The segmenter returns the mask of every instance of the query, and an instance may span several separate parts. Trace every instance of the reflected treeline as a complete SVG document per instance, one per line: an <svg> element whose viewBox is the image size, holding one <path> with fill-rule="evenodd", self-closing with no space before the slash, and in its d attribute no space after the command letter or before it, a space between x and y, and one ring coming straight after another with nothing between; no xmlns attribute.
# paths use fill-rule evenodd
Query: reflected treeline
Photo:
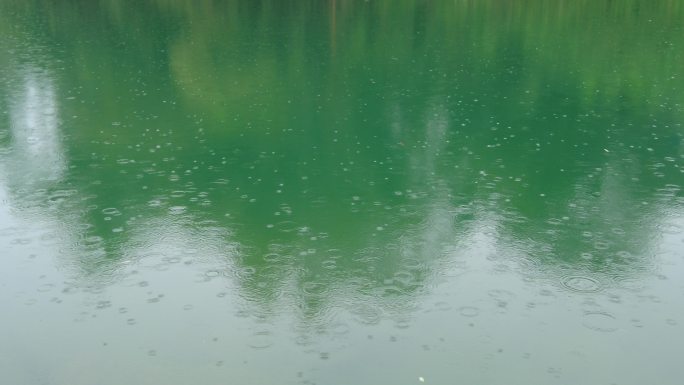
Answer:
<svg viewBox="0 0 684 385"><path fill-rule="evenodd" d="M445 2L403 1L124 1L97 1L5 1L0 12L1 45L13 54L0 53L3 96L2 161L15 169L3 180L13 191L13 205L51 212L77 240L64 251L88 277L119 269L122 260L139 257L171 233L189 241L188 249L209 250L224 258L227 273L239 281L245 296L269 308L296 286L302 316L316 318L334 302L344 305L358 296L377 301L379 308L411 308L411 299L458 260L486 249L501 269L548 270L551 277L576 272L631 276L648 267L664 218L681 205L683 95L682 4L678 1L467 1ZM49 134L67 165L58 179L35 191L34 154L19 154L26 139L26 113L43 114L49 106L59 116ZM29 84L43 79L53 99L31 107L16 101ZM29 77L28 66L38 66L51 76ZM45 141L45 131L37 127L34 140ZM183 256L187 249L180 247L167 252Z"/></svg>

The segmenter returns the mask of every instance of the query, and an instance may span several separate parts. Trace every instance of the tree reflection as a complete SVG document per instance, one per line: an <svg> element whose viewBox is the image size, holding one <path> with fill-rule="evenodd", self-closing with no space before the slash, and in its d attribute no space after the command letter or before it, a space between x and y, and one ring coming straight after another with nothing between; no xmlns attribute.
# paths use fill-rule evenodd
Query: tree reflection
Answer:
<svg viewBox="0 0 684 385"><path fill-rule="evenodd" d="M75 189L59 216L81 241L67 248L66 257L76 259L87 276L97 276L160 246L158 240L174 236L225 259L226 274L237 281L246 298L267 307L296 287L294 301L304 318L319 318L331 304L377 303L379 308L403 309L457 258L467 265L469 253L499 261L502 267L548 277L578 271L615 275L638 274L648 266L662 214L681 204L682 114L682 78L675 76L682 62L680 2L610 2L478 1L432 3L411 1L333 2L194 2L167 0L142 2L6 2L3 14L24 19L21 31L51 46L62 123L64 175L42 194L25 196L22 189L13 189L16 206L43 206L54 190ZM30 56L31 47L16 44L8 16L1 19L3 43ZM24 173L37 167L27 159L16 167ZM377 308L360 316L370 322L377 318ZM4 69L3 76L10 83L17 73ZM3 144L18 152L18 145L12 142Z"/></svg>

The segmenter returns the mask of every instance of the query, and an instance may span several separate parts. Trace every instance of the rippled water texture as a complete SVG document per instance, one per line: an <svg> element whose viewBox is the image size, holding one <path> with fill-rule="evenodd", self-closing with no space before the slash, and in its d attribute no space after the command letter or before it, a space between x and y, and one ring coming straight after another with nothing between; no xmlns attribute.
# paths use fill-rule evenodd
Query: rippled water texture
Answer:
<svg viewBox="0 0 684 385"><path fill-rule="evenodd" d="M403 384L678 385L683 382L684 332L684 1L405 0L233 1L137 0L0 1L0 383L10 385L237 384L399 385Z"/></svg>

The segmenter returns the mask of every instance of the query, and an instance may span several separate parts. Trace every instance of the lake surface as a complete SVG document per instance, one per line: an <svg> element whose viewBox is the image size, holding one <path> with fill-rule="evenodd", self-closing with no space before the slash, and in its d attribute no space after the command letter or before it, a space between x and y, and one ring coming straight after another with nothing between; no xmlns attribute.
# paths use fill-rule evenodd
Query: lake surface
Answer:
<svg viewBox="0 0 684 385"><path fill-rule="evenodd" d="M405 0L344 1L2 0L0 4L0 382L7 385L240 384L400 385L404 384L677 385L684 373L684 1Z"/></svg>

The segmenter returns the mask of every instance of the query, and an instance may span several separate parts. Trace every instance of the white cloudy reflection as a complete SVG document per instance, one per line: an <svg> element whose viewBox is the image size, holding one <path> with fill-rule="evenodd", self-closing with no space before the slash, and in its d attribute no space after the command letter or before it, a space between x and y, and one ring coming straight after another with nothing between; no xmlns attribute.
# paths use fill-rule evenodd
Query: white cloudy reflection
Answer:
<svg viewBox="0 0 684 385"><path fill-rule="evenodd" d="M21 85L17 87L9 102L9 133L11 137L12 149L6 160L6 172L8 176L8 183L18 189L44 187L61 179L66 167L60 135L58 104L55 85L49 72L35 68L29 68L21 72Z"/></svg>

